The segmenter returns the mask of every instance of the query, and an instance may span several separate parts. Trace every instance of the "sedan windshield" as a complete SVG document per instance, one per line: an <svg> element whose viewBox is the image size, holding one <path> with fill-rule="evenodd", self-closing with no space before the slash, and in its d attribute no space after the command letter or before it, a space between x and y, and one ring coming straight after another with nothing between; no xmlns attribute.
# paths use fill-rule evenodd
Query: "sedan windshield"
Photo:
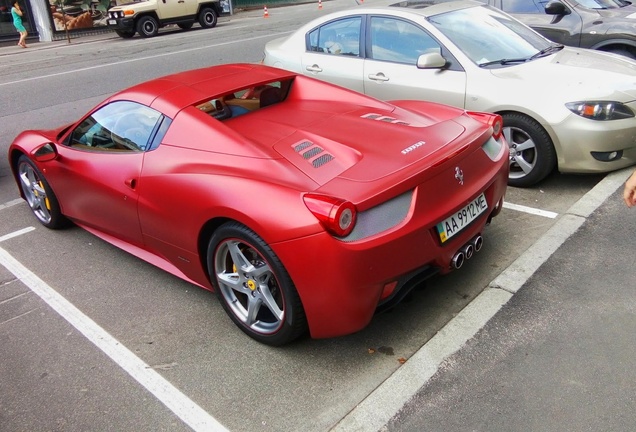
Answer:
<svg viewBox="0 0 636 432"><path fill-rule="evenodd" d="M429 21L447 37L468 57L476 64L482 66L511 64L528 61L538 57L543 53L547 55L552 52L550 42L518 21L489 7L473 7L444 13L430 17Z"/></svg>
<svg viewBox="0 0 636 432"><path fill-rule="evenodd" d="M578 0L577 3L584 7L591 9L614 9L624 7L629 5L631 3L621 0Z"/></svg>

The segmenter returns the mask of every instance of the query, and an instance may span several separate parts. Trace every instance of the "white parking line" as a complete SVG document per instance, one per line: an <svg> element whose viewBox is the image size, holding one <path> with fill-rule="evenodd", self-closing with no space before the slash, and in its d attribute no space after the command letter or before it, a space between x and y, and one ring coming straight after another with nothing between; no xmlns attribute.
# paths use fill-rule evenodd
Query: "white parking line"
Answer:
<svg viewBox="0 0 636 432"><path fill-rule="evenodd" d="M6 241L7 240L21 235L34 230L36 228L34 227L28 227L3 236L0 236L0 242ZM1 211L2 207L0 207Z"/></svg>
<svg viewBox="0 0 636 432"><path fill-rule="evenodd" d="M558 215L558 213L553 212L520 205L509 203L504 201L503 207L509 209L536 215L545 217L550 218L556 218Z"/></svg>
<svg viewBox="0 0 636 432"><path fill-rule="evenodd" d="M5 208L11 207L13 206L21 203L25 201L21 198L17 198L4 204L0 204L0 210L4 209Z"/></svg>
<svg viewBox="0 0 636 432"><path fill-rule="evenodd" d="M110 357L113 361L153 395L186 424L197 432L227 432L226 428L194 402L129 350L102 328L4 250L0 247L0 263L43 300L98 348Z"/></svg>

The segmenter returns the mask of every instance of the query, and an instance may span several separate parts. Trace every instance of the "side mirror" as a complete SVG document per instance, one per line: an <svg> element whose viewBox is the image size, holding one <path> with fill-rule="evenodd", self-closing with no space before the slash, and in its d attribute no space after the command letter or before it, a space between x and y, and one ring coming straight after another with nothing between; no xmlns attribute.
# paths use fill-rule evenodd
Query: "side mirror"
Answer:
<svg viewBox="0 0 636 432"><path fill-rule="evenodd" d="M55 146L52 142L48 142L38 147L31 152L32 158L39 162L45 162L53 160L58 157L57 151Z"/></svg>
<svg viewBox="0 0 636 432"><path fill-rule="evenodd" d="M434 51L425 53L419 56L417 60L417 67L420 69L440 69L444 68L447 64L446 60L440 53L438 49Z"/></svg>
<svg viewBox="0 0 636 432"><path fill-rule="evenodd" d="M572 13L561 1L557 0L551 0L546 4L545 9L545 13L549 15L566 15Z"/></svg>

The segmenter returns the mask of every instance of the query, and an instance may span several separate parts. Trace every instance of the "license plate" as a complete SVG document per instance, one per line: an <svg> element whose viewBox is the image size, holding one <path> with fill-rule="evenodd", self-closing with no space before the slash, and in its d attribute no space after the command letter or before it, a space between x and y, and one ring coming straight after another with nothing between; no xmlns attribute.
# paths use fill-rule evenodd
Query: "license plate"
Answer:
<svg viewBox="0 0 636 432"><path fill-rule="evenodd" d="M117 23L118 22L114 19L110 19L108 20L107 21L108 25L116 25Z"/></svg>
<svg viewBox="0 0 636 432"><path fill-rule="evenodd" d="M485 198L485 195L482 193L470 203L443 221L437 224L436 226L441 242L444 243L458 233L489 208Z"/></svg>

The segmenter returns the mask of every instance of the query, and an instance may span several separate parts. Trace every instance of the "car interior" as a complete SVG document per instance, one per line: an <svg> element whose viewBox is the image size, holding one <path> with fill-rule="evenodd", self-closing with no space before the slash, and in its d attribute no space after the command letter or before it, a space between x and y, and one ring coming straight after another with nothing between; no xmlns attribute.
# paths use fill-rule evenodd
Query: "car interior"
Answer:
<svg viewBox="0 0 636 432"><path fill-rule="evenodd" d="M276 104L282 101L291 82L282 82L279 81L261 85L238 91L198 104L197 108L218 120L223 120L235 117L264 108L268 106Z"/></svg>

